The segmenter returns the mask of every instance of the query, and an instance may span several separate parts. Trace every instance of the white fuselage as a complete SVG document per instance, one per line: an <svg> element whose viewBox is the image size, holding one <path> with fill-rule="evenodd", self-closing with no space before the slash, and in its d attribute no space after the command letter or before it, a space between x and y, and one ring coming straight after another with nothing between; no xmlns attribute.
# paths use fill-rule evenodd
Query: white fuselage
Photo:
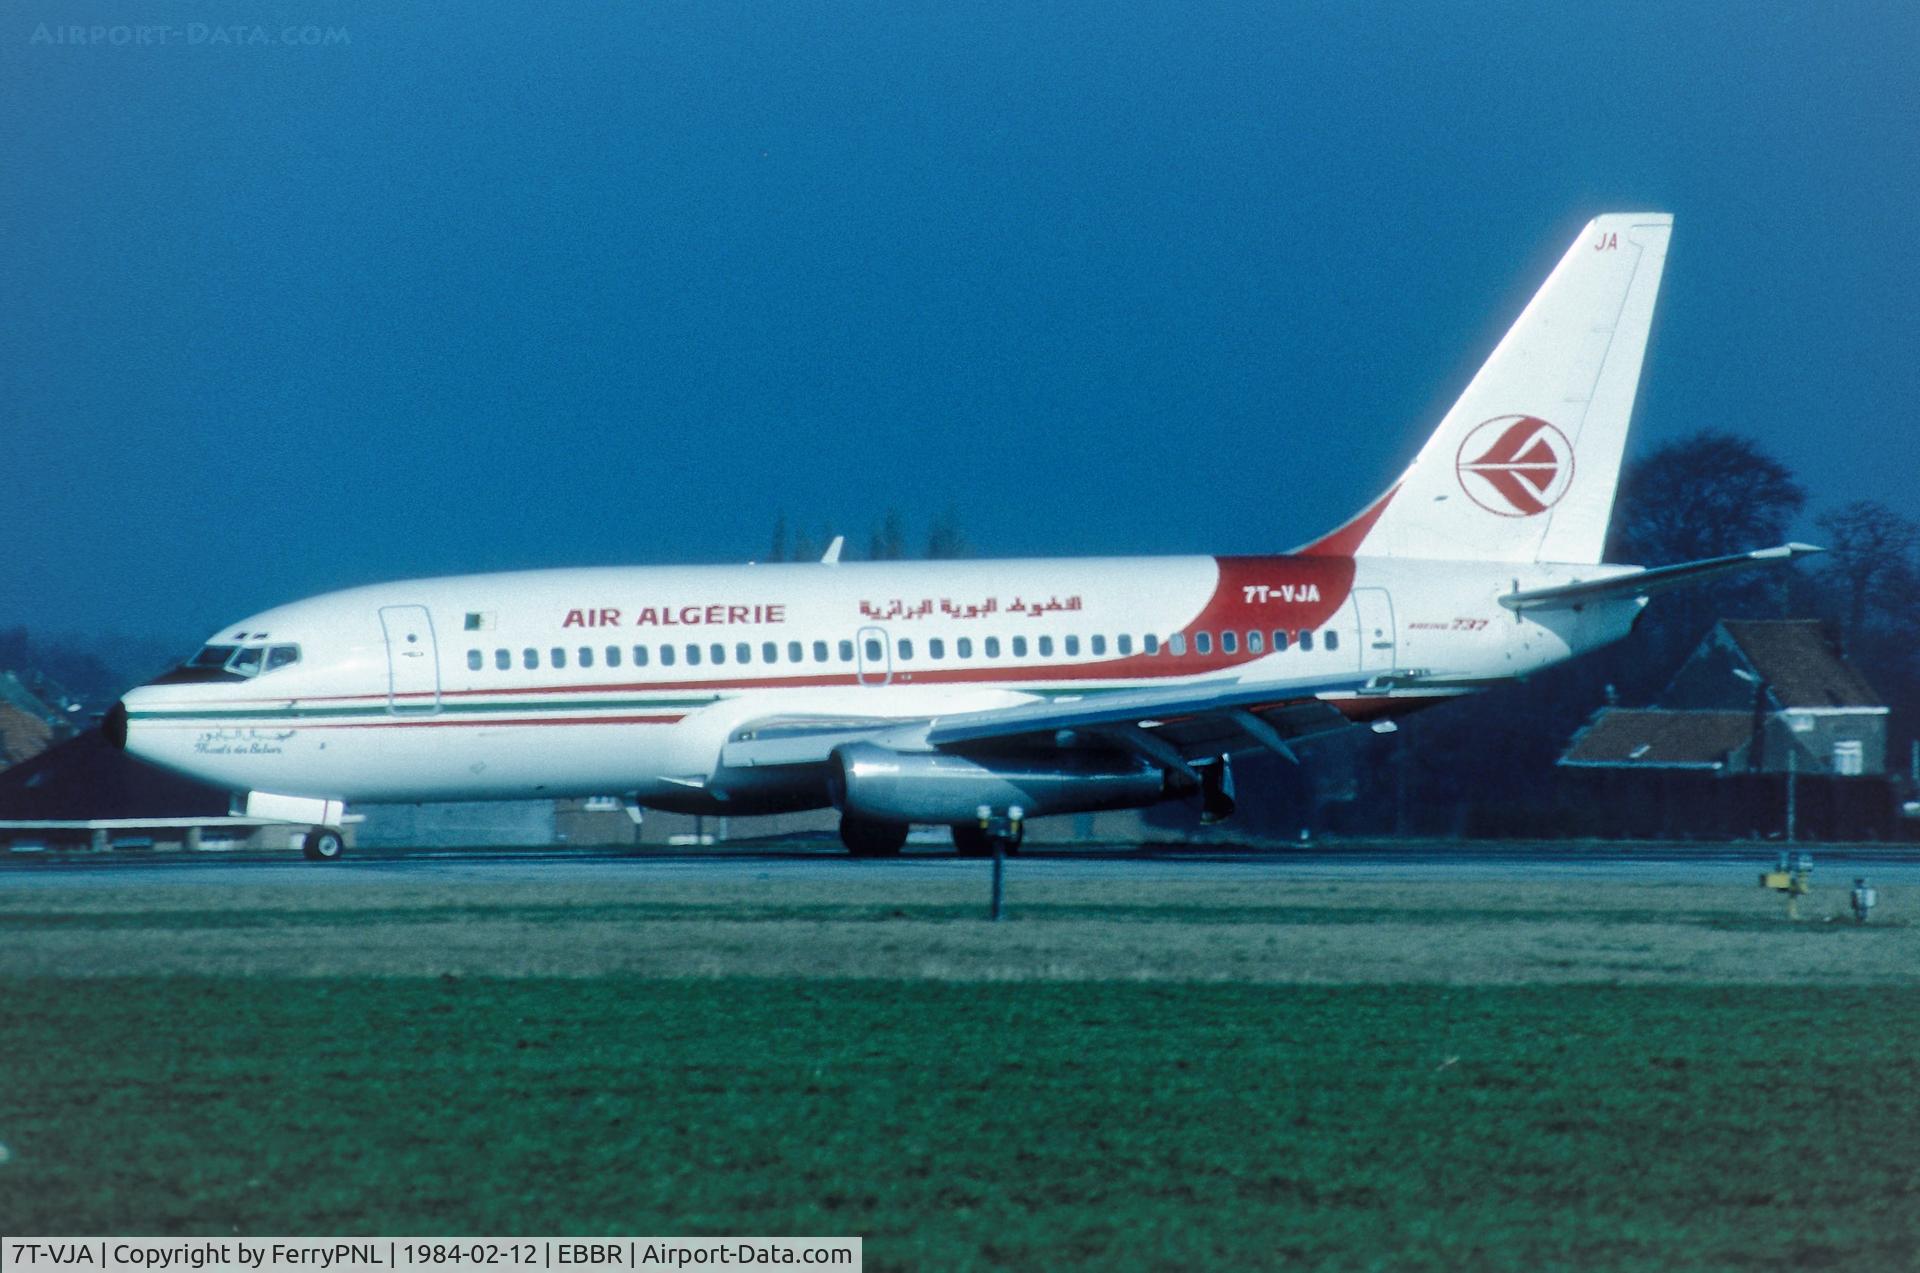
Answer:
<svg viewBox="0 0 1920 1273"><path fill-rule="evenodd" d="M253 660L258 674L163 678L126 695L127 749L146 760L237 791L367 803L624 794L659 807L753 812L824 805L828 797L818 772L728 770L721 749L741 726L769 718L924 719L1145 686L1214 684L1233 689L1342 671L1379 672L1381 689L1329 698L1356 720L1391 715L1481 683L1521 676L1623 636L1643 603L1632 599L1572 610L1518 616L1497 603L1502 592L1618 573L1624 569L1302 555L573 569L442 578L357 588L269 609L215 635L209 647L299 651Z"/></svg>

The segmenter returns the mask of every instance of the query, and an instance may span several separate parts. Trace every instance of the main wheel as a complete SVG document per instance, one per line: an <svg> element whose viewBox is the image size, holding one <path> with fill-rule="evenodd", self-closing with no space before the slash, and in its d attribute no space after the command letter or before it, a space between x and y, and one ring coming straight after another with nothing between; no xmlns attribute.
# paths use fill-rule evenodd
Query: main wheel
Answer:
<svg viewBox="0 0 1920 1273"><path fill-rule="evenodd" d="M898 855L907 839L909 828L907 824L868 819L845 813L842 818L840 828L841 840L854 857L882 857Z"/></svg>
<svg viewBox="0 0 1920 1273"><path fill-rule="evenodd" d="M962 823L951 826L952 839L959 855L965 857L987 857L993 854L993 837L975 823ZM1023 837L1023 828L1002 840L1002 852L1009 855L1018 853Z"/></svg>
<svg viewBox="0 0 1920 1273"><path fill-rule="evenodd" d="M313 827L305 837L302 845L304 857L312 861L333 861L339 859L344 851L344 838L338 830L325 827Z"/></svg>

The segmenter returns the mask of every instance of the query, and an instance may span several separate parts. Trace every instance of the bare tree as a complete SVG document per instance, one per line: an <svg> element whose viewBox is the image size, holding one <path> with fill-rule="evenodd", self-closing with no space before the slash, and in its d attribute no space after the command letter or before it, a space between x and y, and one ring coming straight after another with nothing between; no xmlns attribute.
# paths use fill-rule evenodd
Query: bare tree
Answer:
<svg viewBox="0 0 1920 1273"><path fill-rule="evenodd" d="M781 513L777 517L772 534L771 544L766 557L766 561L776 563L788 560L788 526L785 514Z"/></svg>
<svg viewBox="0 0 1920 1273"><path fill-rule="evenodd" d="M799 562L817 561L824 549L824 544L829 541L823 539L818 544L806 530L802 529L795 533L788 560Z"/></svg>
<svg viewBox="0 0 1920 1273"><path fill-rule="evenodd" d="M906 519L897 507L887 510L880 525L874 528L869 535L869 560L899 560L906 557Z"/></svg>
<svg viewBox="0 0 1920 1273"><path fill-rule="evenodd" d="M1841 593L1848 636L1856 636L1866 624L1870 608L1886 613L1904 612L1916 576L1915 551L1920 545L1920 524L1876 501L1858 500L1820 515L1816 520L1830 553L1823 572L1833 579Z"/></svg>
<svg viewBox="0 0 1920 1273"><path fill-rule="evenodd" d="M958 509L950 505L932 523L927 544L926 557L933 560L964 558L969 555L968 545L961 529Z"/></svg>
<svg viewBox="0 0 1920 1273"><path fill-rule="evenodd" d="M1622 478L1609 559L1651 566L1728 554L1780 543L1806 501L1806 492L1784 463L1760 450L1753 440L1727 431L1703 430L1657 449L1631 464Z"/></svg>
<svg viewBox="0 0 1920 1273"><path fill-rule="evenodd" d="M1621 483L1608 559L1651 567L1730 554L1782 543L1807 496L1788 467L1746 437L1719 430L1705 430L1660 447L1628 466ZM1717 618L1777 616L1791 609L1790 580L1777 571L1764 576L1738 576L1656 597L1628 646L1585 664L1584 673L1617 680L1629 702L1648 701Z"/></svg>

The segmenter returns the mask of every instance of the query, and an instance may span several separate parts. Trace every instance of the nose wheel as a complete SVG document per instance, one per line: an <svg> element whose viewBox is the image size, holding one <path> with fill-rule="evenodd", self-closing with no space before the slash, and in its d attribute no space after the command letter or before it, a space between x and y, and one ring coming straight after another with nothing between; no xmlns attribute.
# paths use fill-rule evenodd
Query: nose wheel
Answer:
<svg viewBox="0 0 1920 1273"><path fill-rule="evenodd" d="M321 862L338 860L344 854L344 837L340 831L326 827L314 827L305 836L302 846L303 854L308 860Z"/></svg>

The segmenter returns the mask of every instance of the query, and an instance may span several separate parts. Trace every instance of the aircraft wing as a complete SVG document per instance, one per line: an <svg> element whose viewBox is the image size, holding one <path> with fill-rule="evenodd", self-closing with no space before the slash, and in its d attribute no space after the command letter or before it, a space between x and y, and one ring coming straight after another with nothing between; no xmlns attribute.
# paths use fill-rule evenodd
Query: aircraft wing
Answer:
<svg viewBox="0 0 1920 1273"><path fill-rule="evenodd" d="M1666 589L1692 584L1723 574L1755 568L1783 564L1825 549L1802 543L1791 543L1781 546L1557 586L1509 592L1498 597L1501 605L1516 612L1542 608L1573 609L1594 602L1647 596Z"/></svg>
<svg viewBox="0 0 1920 1273"><path fill-rule="evenodd" d="M751 723L735 731L722 751L722 764L734 767L825 763L835 746L863 739L910 749L957 749L995 743L1061 746L1063 733L1122 745L1177 769L1189 761L1262 746L1289 755L1288 741L1345 727L1350 719L1320 694L1388 693L1383 676L1354 674L1251 683L1235 680L1192 683L1174 687L1118 690L976 712L914 720L783 718Z"/></svg>

